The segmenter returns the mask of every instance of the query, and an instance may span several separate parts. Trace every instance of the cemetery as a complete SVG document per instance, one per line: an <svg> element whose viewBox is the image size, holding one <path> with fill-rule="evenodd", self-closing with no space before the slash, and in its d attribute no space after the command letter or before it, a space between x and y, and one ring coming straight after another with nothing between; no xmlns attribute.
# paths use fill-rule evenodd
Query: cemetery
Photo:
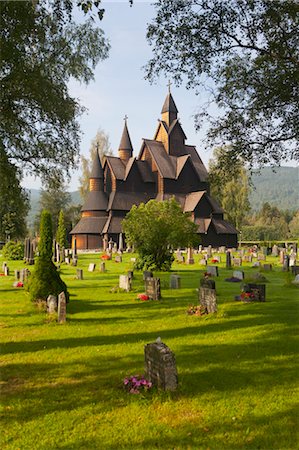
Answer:
<svg viewBox="0 0 299 450"><path fill-rule="evenodd" d="M296 266L287 268L280 256L266 255L266 264L271 265L271 270L264 266L254 267L258 257L243 258L241 268L235 260L240 258L238 250L233 250L228 268L225 249L220 253L207 248L192 253L193 264L188 263L187 250L180 251L169 272L134 270L135 255L125 251L117 264L114 258L102 260L103 253L76 254L77 266L60 261L59 274L67 286L69 297L67 302L64 292L49 296L43 309L30 301L25 285L35 265L30 261L0 261L1 330L3 431L2 448L37 448L41 449L60 448L260 448L295 448L296 422L296 398L294 394L297 379L295 330L298 324L299 284L293 282L298 278ZM237 282L225 281L235 276ZM21 279L25 286L17 286Z"/></svg>

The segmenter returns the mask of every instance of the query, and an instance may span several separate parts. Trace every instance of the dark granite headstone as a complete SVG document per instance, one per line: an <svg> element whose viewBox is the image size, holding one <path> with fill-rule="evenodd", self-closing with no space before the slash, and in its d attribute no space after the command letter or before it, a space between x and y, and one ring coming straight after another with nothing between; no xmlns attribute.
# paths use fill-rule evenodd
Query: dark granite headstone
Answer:
<svg viewBox="0 0 299 450"><path fill-rule="evenodd" d="M202 278L200 281L200 287L204 287L207 288L216 290L214 289L216 288L215 281L209 278Z"/></svg>
<svg viewBox="0 0 299 450"><path fill-rule="evenodd" d="M283 271L289 271L289 257L286 253L284 256L283 265Z"/></svg>
<svg viewBox="0 0 299 450"><path fill-rule="evenodd" d="M145 377L155 386L159 389L173 391L177 390L178 382L178 378L175 359L175 355L171 351L168 346L161 342L156 342L145 345L144 349L145 359Z"/></svg>
<svg viewBox="0 0 299 450"><path fill-rule="evenodd" d="M227 269L231 268L232 264L231 263L231 253L232 252L228 251L226 253L226 267Z"/></svg>
<svg viewBox="0 0 299 450"><path fill-rule="evenodd" d="M205 308L207 314L217 312L216 289L211 289L207 287L202 287L201 285L199 292L199 302L202 307Z"/></svg>
<svg viewBox="0 0 299 450"><path fill-rule="evenodd" d="M264 284L257 284L249 283L244 286L244 290L253 294L254 294L254 300L256 301L265 302L266 298L266 285Z"/></svg>
<svg viewBox="0 0 299 450"><path fill-rule="evenodd" d="M128 271L127 274L127 276L130 277L128 278L132 280L134 276L134 275L133 271Z"/></svg>
<svg viewBox="0 0 299 450"><path fill-rule="evenodd" d="M146 296L147 294L149 298L153 300L160 300L161 296L160 282L160 278L156 278L152 277L153 278L146 278L145 281L145 286Z"/></svg>
<svg viewBox="0 0 299 450"><path fill-rule="evenodd" d="M77 269L77 274L76 278L80 280L83 280L83 269Z"/></svg>
<svg viewBox="0 0 299 450"><path fill-rule="evenodd" d="M170 277L170 289L180 289L181 285L181 280L180 276L172 274Z"/></svg>

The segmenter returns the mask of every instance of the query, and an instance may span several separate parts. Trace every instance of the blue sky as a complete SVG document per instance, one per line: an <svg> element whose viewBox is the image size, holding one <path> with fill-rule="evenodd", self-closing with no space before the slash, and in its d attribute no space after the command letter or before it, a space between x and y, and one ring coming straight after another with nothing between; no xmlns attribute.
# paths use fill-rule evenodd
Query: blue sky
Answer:
<svg viewBox="0 0 299 450"><path fill-rule="evenodd" d="M81 128L83 133L81 145L81 154L88 156L91 141L100 127L108 133L114 154L116 155L122 132L124 115L128 115L128 126L134 150L134 155L137 156L141 146L142 138L152 138L156 129L162 106L167 93L167 79L160 79L155 85L151 85L144 77L143 67L151 56L151 50L146 40L146 28L154 14L154 9L150 2L134 0L134 5L130 8L128 0L103 2L105 9L104 19L99 25L104 31L111 44L110 54L108 59L98 64L95 71L95 81L86 86L72 81L69 86L73 96L80 99L80 103L85 106L88 110L80 119ZM210 155L203 147L203 134L195 133L193 117L202 99L183 87L176 88L172 85L171 90L179 112L179 117L187 138L187 143L196 145L202 159L207 165ZM28 188L40 188L41 184L39 180L31 177L25 177L22 184ZM80 170L73 173L68 189L72 191L77 189Z"/></svg>

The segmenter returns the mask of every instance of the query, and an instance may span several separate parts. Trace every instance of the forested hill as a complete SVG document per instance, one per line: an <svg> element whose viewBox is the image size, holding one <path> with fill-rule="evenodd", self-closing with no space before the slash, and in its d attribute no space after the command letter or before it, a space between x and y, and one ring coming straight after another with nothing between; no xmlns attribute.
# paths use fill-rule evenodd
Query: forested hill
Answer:
<svg viewBox="0 0 299 450"><path fill-rule="evenodd" d="M254 172L252 176L252 180L254 188L250 196L250 202L252 210L259 210L264 203L267 202L273 206L277 206L281 210L299 210L299 167L279 167L275 168L275 173L271 168L267 167L260 170L260 173Z"/></svg>

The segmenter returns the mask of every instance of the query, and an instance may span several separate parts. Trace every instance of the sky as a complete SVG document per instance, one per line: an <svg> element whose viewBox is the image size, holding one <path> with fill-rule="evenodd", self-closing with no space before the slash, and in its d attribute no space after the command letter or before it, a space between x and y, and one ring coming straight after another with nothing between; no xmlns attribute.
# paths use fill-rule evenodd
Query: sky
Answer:
<svg viewBox="0 0 299 450"><path fill-rule="evenodd" d="M95 70L95 80L86 86L74 81L70 81L69 88L72 96L78 98L81 104L87 108L87 112L83 114L79 120L83 134L80 147L82 156L88 157L90 145L98 129L102 129L108 134L113 152L116 156L124 124L124 116L128 116L128 127L134 151L134 156L138 156L143 138L153 138L157 125L157 121L161 116L161 109L168 91L168 79L159 79L157 83L152 85L144 78L145 74L143 67L151 57L151 49L146 40L146 31L147 25L154 16L154 8L150 2L134 0L134 5L130 7L128 0L121 1L104 1L105 15L99 25L104 31L111 44L111 49L108 59L99 63ZM193 116L198 109L201 99L191 91L182 86L178 88L171 84L171 91L179 112L179 119L187 137L187 143L195 145L204 163L208 164L210 154L204 149L203 142L204 135L195 132ZM42 186L40 180L32 177L24 177L22 184L25 188L38 189ZM80 169L72 173L71 180L68 186L69 191L78 190Z"/></svg>

